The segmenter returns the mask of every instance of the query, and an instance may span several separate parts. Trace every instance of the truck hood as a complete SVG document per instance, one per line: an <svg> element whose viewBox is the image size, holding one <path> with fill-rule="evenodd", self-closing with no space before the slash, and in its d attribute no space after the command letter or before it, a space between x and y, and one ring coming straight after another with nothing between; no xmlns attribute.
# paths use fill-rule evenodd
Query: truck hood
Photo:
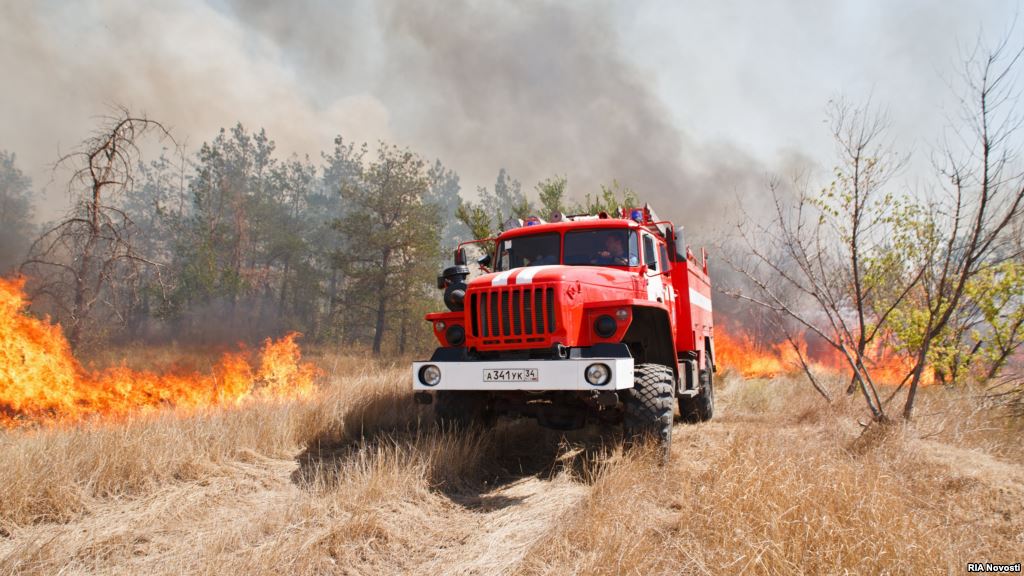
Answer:
<svg viewBox="0 0 1024 576"><path fill-rule="evenodd" d="M633 289L636 273L625 270L601 266L584 266L543 265L517 268L511 270L486 274L472 279L468 285L470 289L479 289L503 286L526 285L537 283L569 282L610 288Z"/></svg>

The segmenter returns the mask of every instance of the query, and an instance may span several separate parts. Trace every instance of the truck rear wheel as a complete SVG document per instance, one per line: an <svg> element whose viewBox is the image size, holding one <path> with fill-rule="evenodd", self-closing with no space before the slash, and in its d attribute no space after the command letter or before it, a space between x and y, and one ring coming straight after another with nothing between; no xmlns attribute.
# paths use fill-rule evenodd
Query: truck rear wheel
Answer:
<svg viewBox="0 0 1024 576"><path fill-rule="evenodd" d="M711 420L714 412L714 393L713 370L709 369L701 370L699 374L700 388L699 393L694 397L687 396L679 397L678 402L681 419L688 423L697 423Z"/></svg>
<svg viewBox="0 0 1024 576"><path fill-rule="evenodd" d="M453 427L464 430L475 424L486 426L492 426L496 420L495 416L488 406L488 399L485 393L473 391L447 391L443 390L437 392L434 401L435 418L442 427L447 429Z"/></svg>
<svg viewBox="0 0 1024 576"><path fill-rule="evenodd" d="M671 368L656 364L640 364L634 368L634 387L625 391L623 402L625 411L623 424L626 447L630 447L644 438L657 439L667 457L671 443L673 420L672 400L674 395L674 376Z"/></svg>

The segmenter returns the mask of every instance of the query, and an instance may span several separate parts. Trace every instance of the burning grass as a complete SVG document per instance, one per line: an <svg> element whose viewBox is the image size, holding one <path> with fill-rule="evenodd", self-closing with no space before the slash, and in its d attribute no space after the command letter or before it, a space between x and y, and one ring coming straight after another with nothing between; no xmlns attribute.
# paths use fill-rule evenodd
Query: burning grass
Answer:
<svg viewBox="0 0 1024 576"><path fill-rule="evenodd" d="M784 339L774 342L765 342L763 338L756 338L743 326L735 322L721 321L716 325L715 351L718 363L726 370L737 372L745 378L772 378L795 374L802 371L801 357L814 372L824 372L832 375L851 372L843 354L822 339L807 333L796 333L792 342ZM913 359L896 351L891 338L883 336L876 337L866 352L864 359L874 382L885 385L896 385L903 381L914 366ZM934 375L928 370L923 379L924 384L934 383Z"/></svg>
<svg viewBox="0 0 1024 576"><path fill-rule="evenodd" d="M90 418L122 418L138 413L173 407L183 410L223 406L235 406L252 398L283 400L307 397L313 392L316 370L313 365L302 361L294 332L277 341L266 340L253 363L246 352L227 353L206 373L175 368L163 373L132 369L123 364L99 370L85 368L73 355L60 327L24 313L28 304L23 292L24 281L0 278L0 426L9 427L29 425L77 423Z"/></svg>
<svg viewBox="0 0 1024 576"><path fill-rule="evenodd" d="M862 429L861 403L841 395L829 406L800 379L720 381L719 416L710 424L677 427L671 464L661 468L651 453L622 454L614 439L584 432L563 437L525 422L503 422L497 430L444 434L433 425L429 409L412 404L405 365L378 365L354 356L320 354L314 359L326 374L316 395L286 402L253 402L228 410L165 410L120 421L90 421L77 427L0 430L0 573L395 573L526 574L699 573L927 573L956 571L977 558L1016 562L1024 535L1024 458L1019 449L1019 430L984 407L979 396L929 387L918 420L910 426ZM841 389L845 382L836 376L831 389Z"/></svg>

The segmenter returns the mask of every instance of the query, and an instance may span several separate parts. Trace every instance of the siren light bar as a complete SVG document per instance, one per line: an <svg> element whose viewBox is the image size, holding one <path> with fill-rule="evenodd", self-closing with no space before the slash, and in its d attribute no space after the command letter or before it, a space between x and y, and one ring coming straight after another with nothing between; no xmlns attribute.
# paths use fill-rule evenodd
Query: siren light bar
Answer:
<svg viewBox="0 0 1024 576"><path fill-rule="evenodd" d="M642 226L649 228L653 232L659 233L667 239L672 235L667 222L660 219L647 203L640 207L620 207L610 214L602 211L598 214L574 214L568 215L560 211L552 213L548 221L536 216L529 216L525 220L514 217L510 218L503 223L502 229L507 230L544 224L549 222L554 223L594 220L615 217L631 220Z"/></svg>

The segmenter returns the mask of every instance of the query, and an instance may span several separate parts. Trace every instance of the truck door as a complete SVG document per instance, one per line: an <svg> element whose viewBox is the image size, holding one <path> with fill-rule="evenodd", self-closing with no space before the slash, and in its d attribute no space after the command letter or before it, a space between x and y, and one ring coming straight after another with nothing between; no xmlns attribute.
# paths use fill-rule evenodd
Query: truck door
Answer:
<svg viewBox="0 0 1024 576"><path fill-rule="evenodd" d="M655 239L649 234L643 234L644 254L644 261L648 268L647 281L647 285L648 299L653 301L664 302L665 298L665 290L662 276L658 273L662 271L659 266Z"/></svg>
<svg viewBox="0 0 1024 576"><path fill-rule="evenodd" d="M665 272L671 270L671 263L669 259L665 243L658 242L659 254L659 264L661 272ZM665 303L669 305L670 310L673 309L672 304L674 304L676 296L674 288L669 276L661 276L665 279L664 283Z"/></svg>

